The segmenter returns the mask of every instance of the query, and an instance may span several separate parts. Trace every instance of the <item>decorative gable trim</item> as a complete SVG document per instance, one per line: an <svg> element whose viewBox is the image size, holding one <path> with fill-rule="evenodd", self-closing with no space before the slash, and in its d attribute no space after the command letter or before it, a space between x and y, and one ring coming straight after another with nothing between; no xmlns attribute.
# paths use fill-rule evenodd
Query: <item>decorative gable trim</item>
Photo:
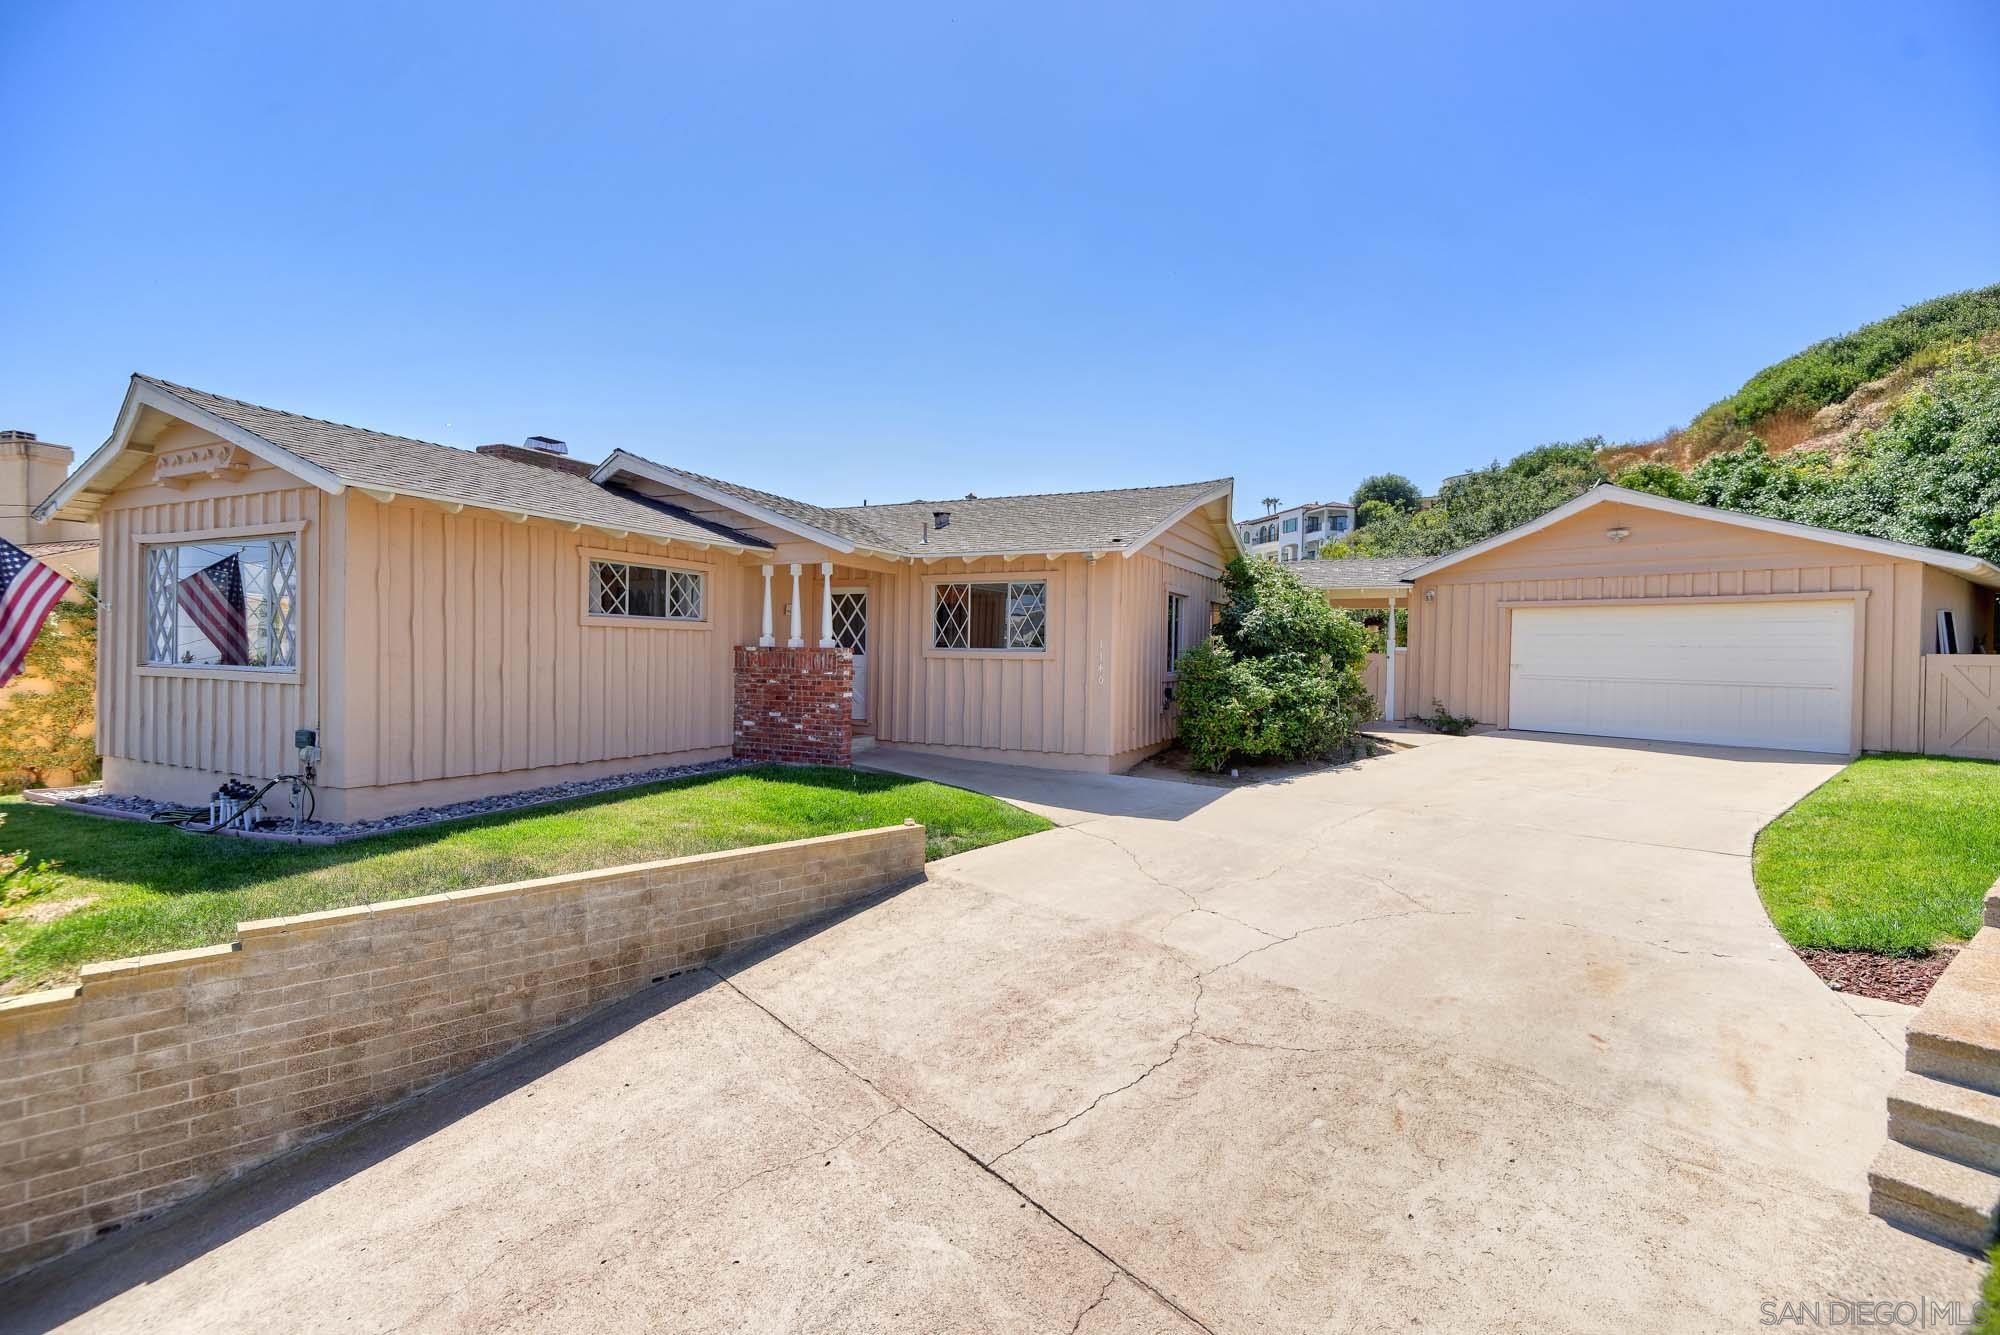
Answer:
<svg viewBox="0 0 2000 1335"><path fill-rule="evenodd" d="M132 448L130 439L142 408L150 407L216 435L246 455L266 461L333 495L345 491L345 484L332 473L134 375L131 381L112 436L34 510L35 519L45 521L53 517L86 521L93 519L103 496L89 494L90 484L125 459ZM114 486L138 466L134 460L110 480ZM162 459L194 453L193 448L162 455ZM203 470L191 467L181 478Z"/></svg>

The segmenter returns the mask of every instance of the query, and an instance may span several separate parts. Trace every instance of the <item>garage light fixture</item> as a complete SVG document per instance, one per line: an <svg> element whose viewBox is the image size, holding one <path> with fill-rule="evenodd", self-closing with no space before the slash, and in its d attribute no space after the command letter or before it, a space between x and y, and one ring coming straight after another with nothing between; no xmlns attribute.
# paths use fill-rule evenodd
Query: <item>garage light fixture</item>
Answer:
<svg viewBox="0 0 2000 1335"><path fill-rule="evenodd" d="M1629 528L1620 526L1607 529L1605 535L1612 543L1621 542L1631 535Z"/></svg>

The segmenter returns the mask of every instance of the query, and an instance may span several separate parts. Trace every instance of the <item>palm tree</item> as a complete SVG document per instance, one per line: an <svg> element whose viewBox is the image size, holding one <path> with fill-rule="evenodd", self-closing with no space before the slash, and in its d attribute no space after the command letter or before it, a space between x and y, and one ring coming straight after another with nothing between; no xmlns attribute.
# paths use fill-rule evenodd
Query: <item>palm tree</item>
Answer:
<svg viewBox="0 0 2000 1335"><path fill-rule="evenodd" d="M1279 497L1268 496L1262 499L1261 503L1267 507L1267 513L1274 513L1282 502Z"/></svg>

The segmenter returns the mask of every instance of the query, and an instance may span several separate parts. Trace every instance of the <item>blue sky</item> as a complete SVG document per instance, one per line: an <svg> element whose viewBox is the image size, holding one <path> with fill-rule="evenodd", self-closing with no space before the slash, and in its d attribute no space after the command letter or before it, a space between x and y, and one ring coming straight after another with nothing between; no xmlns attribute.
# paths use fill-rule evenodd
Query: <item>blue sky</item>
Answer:
<svg viewBox="0 0 2000 1335"><path fill-rule="evenodd" d="M0 419L88 451L103 439L133 369L276 406L461 445L552 433L592 459L618 447L827 503L1238 477L1240 499L1344 497L1365 473L1398 470L1422 482L1552 439L1657 435L1796 348L1930 296L2000 280L2000 7L1989 3L1673 5L934 5L85 5L14 0L0 8L9 89L0 104L0 290L7 307Z"/></svg>

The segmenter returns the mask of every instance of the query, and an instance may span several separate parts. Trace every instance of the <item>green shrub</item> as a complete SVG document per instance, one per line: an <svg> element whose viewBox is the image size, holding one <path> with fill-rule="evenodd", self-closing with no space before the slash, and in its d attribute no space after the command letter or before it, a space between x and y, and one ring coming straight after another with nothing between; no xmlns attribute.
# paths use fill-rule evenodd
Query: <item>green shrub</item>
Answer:
<svg viewBox="0 0 2000 1335"><path fill-rule="evenodd" d="M1695 488L1686 475L1667 463L1655 461L1647 461L1630 466L1619 473L1615 479L1617 485L1682 501L1692 501L1695 497Z"/></svg>
<svg viewBox="0 0 2000 1335"><path fill-rule="evenodd" d="M76 781L94 776L98 765L94 735L97 589L93 580L78 582L89 598L80 602L63 601L55 604L23 662L22 687L0 705L0 775L13 776L20 787L43 781L44 774L66 770Z"/></svg>
<svg viewBox="0 0 2000 1335"><path fill-rule="evenodd" d="M1304 588L1290 572L1273 563L1237 558L1230 566L1224 582L1230 597L1215 634L1184 653L1176 665L1180 737L1196 767L1219 771L1234 757L1287 760L1330 756L1343 746L1375 707L1361 679L1368 634L1358 622L1330 608L1320 594Z"/></svg>
<svg viewBox="0 0 2000 1335"><path fill-rule="evenodd" d="M1477 720L1470 716L1453 715L1440 700L1433 699L1433 712L1421 720L1436 732L1454 736L1462 736L1470 733L1477 724Z"/></svg>

